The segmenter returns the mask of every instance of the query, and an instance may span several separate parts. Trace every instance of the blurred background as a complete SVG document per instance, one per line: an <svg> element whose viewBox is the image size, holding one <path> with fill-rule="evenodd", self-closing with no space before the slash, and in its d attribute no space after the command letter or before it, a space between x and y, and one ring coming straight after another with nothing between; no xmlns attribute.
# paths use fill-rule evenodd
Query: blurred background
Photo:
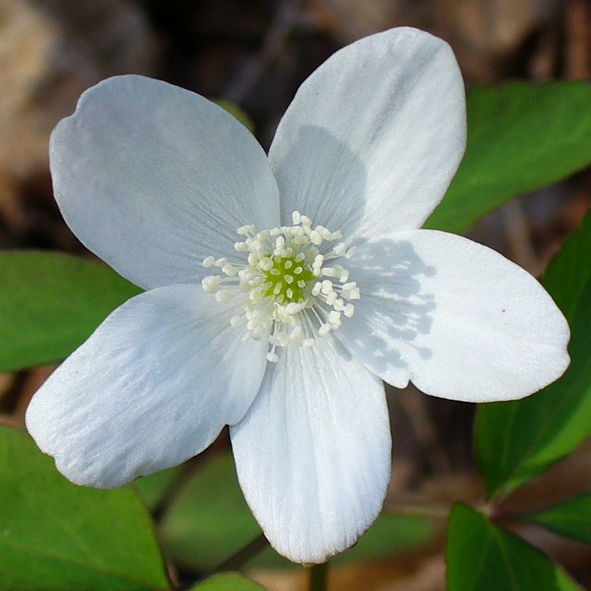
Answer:
<svg viewBox="0 0 591 591"><path fill-rule="evenodd" d="M90 256L65 226L53 201L47 151L49 134L58 121L71 113L81 92L105 77L126 73L146 74L239 106L253 122L256 137L267 149L279 120L301 82L338 48L363 36L400 25L417 26L447 40L454 49L468 85L527 79L537 81L591 78L591 2L583 0L248 0L0 0L0 248L5 249L49 249ZM419 500L443 506L460 499L475 503L483 496L470 447L474 406L429 398L411 389L389 393L394 438L393 477L387 504ZM566 235L579 224L591 201L591 173L585 170L564 183L517 199L477 224L468 235L474 239L491 246L539 277ZM439 591L444 589L443 535L444 520L427 536L422 533L399 554L376 562L336 567L331 574L331 588L394 591ZM508 502L532 508L591 489L591 445L583 446L570 458L511 498ZM46 367L12 374L0 374L0 420L21 427L28 400L54 367ZM591 554L588 548L532 529L521 531L524 536L556 557L585 586L591 588ZM274 591L303 589L303 571L268 572L257 568L255 577ZM210 453L215 454L229 445L223 436Z"/></svg>

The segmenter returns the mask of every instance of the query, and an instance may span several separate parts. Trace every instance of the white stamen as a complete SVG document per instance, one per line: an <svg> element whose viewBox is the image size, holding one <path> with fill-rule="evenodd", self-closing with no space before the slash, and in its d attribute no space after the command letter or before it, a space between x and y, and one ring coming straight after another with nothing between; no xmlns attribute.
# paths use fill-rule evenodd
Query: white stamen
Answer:
<svg viewBox="0 0 591 591"><path fill-rule="evenodd" d="M230 323L234 328L244 325L245 321L245 317L243 316L235 316L231 318Z"/></svg>
<svg viewBox="0 0 591 591"><path fill-rule="evenodd" d="M321 286L321 292L326 295L332 292L333 290L333 285L331 281L329 280L323 280Z"/></svg>
<svg viewBox="0 0 591 591"><path fill-rule="evenodd" d="M333 250L336 256L340 257L341 256L345 255L347 248L345 243L341 243L337 245L336 245Z"/></svg>
<svg viewBox="0 0 591 591"><path fill-rule="evenodd" d="M256 229L255 225L251 224L252 225L246 225L241 227L237 230L237 234L240 235L248 235L254 233Z"/></svg>
<svg viewBox="0 0 591 591"><path fill-rule="evenodd" d="M218 287L222 280L221 276L208 276L203 278L202 282L202 286L205 292L210 294L218 292Z"/></svg>
<svg viewBox="0 0 591 591"><path fill-rule="evenodd" d="M291 332L289 336L289 340L291 345L298 346L302 346L304 339L304 334L303 330L301 326L296 326Z"/></svg>
<svg viewBox="0 0 591 591"><path fill-rule="evenodd" d="M325 266L326 262L343 257L349 258L354 255L355 247L348 248L344 241L328 248L326 243L342 240L341 231L334 232L321 225L313 227L311 219L295 211L292 215L293 226L284 226L258 231L253 224L242 226L236 233L245 239L234 243L234 252L246 254L244 263L230 263L227 258L206 257L202 262L203 268L218 267L222 275L211 275L201 280L204 292L214 294L218 302L226 303L235 298L241 298L245 309L230 319L231 327L243 330L242 341L268 339L270 349L266 357L269 362L276 362L280 359L275 349L289 346L310 348L316 352L320 351L322 339L341 326L343 319L353 317L354 304L344 302L361 298L356 282L349 282L349 271L339 264Z"/></svg>
<svg viewBox="0 0 591 591"><path fill-rule="evenodd" d="M341 313L333 310L329 313L328 318L329 323L332 329L333 328L338 328L341 324Z"/></svg>
<svg viewBox="0 0 591 591"><path fill-rule="evenodd" d="M298 313L304 309L305 305L304 303L291 303L286 306L286 310L289 315L294 315Z"/></svg>
<svg viewBox="0 0 591 591"><path fill-rule="evenodd" d="M225 291L217 291L215 294L216 300L220 303L228 303L234 296L234 294L228 290L223 290Z"/></svg>
<svg viewBox="0 0 591 591"><path fill-rule="evenodd" d="M265 271L270 271L273 267L273 262L271 258L266 257L259 261L259 265L262 270Z"/></svg>

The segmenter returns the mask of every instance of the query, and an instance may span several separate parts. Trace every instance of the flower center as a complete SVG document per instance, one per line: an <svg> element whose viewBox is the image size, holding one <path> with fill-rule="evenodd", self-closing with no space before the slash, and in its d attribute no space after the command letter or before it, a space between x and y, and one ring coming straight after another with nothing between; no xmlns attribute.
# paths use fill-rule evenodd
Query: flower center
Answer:
<svg viewBox="0 0 591 591"><path fill-rule="evenodd" d="M204 267L219 267L221 275L211 275L204 278L202 284L205 292L215 294L217 301L226 302L243 295L243 310L231 319L232 326L247 326L246 338L260 339L269 333L270 350L266 356L270 362L278 361L276 347L297 346L320 348L320 340L341 326L342 316L351 317L355 308L349 301L361 298L356 282L349 282L349 272L339 264L326 265L333 260L352 257L355 249L346 246L339 231L333 232L320 225L313 227L310 219L296 211L292 215L293 225L258 231L253 224L237 229L237 234L245 239L234 244L236 253L245 253L247 260L241 263L229 262L226 258L216 259L210 255L203 262Z"/></svg>
<svg viewBox="0 0 591 591"><path fill-rule="evenodd" d="M299 253L295 256L288 256L284 258L277 256L273 256L271 260L273 265L269 271L263 271L266 280L264 284L269 286L264 293L264 297L272 297L279 303L291 302L300 303L304 302L306 298L306 294L305 289L308 284L315 279L315 275L306 267L305 254Z"/></svg>

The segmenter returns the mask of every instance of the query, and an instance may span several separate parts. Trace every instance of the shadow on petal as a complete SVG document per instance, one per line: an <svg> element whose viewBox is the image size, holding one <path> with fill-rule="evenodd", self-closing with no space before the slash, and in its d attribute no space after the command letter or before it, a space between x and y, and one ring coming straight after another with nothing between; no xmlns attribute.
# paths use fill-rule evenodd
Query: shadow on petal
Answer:
<svg viewBox="0 0 591 591"><path fill-rule="evenodd" d="M363 219L366 206L367 174L366 168L359 156L352 152L349 147L323 128L307 125L299 128L297 139L291 146L284 160L278 179L281 195L281 222L290 226L293 207L309 217L314 225L320 224L333 231L340 230L345 240L353 235Z"/></svg>
<svg viewBox="0 0 591 591"><path fill-rule="evenodd" d="M433 323L433 313L437 306L435 295L426 288L424 279L432 277L437 273L436 268L425 263L408 240L383 239L359 244L357 252L351 261L347 261L351 279L357 282L361 291L361 299L355 306L355 315L344 324L343 328L348 340L354 347L354 353L361 356L364 363L377 373L382 374L393 368L403 370L408 368L408 363L402 358L400 346L403 341L405 349L411 348L420 358L428 359L434 354L430 348L416 344L418 336L429 334Z"/></svg>

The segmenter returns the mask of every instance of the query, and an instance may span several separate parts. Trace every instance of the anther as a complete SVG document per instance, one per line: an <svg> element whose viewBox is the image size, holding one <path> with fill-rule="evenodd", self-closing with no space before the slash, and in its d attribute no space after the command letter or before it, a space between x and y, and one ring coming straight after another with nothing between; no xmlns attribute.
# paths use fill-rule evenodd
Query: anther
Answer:
<svg viewBox="0 0 591 591"><path fill-rule="evenodd" d="M304 309L306 304L302 303L291 303L286 306L286 312L290 315L294 315L298 313Z"/></svg>

